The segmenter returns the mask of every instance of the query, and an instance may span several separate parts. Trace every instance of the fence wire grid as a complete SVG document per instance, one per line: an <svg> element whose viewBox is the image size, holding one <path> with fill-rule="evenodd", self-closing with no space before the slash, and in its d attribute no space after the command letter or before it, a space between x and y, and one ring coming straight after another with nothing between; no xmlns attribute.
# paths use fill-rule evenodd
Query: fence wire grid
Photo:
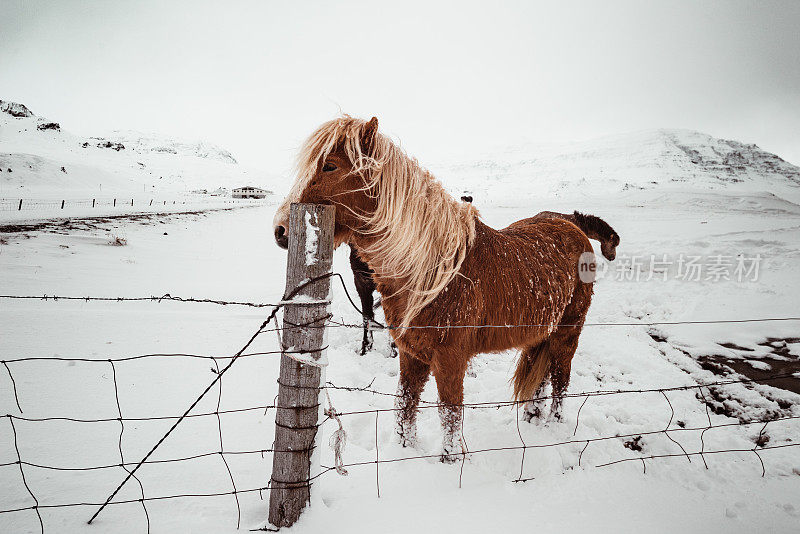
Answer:
<svg viewBox="0 0 800 534"><path fill-rule="evenodd" d="M152 518L146 503L175 499L232 496L235 504L237 529L241 526L242 511L239 495L257 493L263 500L263 494L270 491L270 483L259 487L239 487L226 458L282 452L272 448L241 450L225 449L221 419L232 414L261 411L265 417L270 410L281 408L274 403L221 410L222 377L237 359L282 354L281 350L259 352L247 350L258 336L273 332L280 333L284 328L278 326L268 327L278 312L304 286L327 277L338 277L352 306L362 313L349 294L342 278L337 272L329 274L303 283L275 304L181 297L169 295L142 297L90 297L43 295L0 295L0 299L157 302L170 301L265 308L272 307L271 314L235 355L209 355L182 353L152 353L104 359L72 357L23 357L0 360L11 384L19 415L7 413L0 416L8 421L16 460L0 463L0 469L16 469L32 504L0 510L0 515L27 512L35 513L42 534L46 531L42 510L78 507L98 508L90 522L106 507L139 503L142 509L144 528L150 534ZM706 395L716 388L733 384L755 385L796 376L796 373L782 373L759 379L749 378L644 389L602 390L567 393L564 397L583 398L575 418L573 437L577 436L581 412L590 397L661 393L671 414L666 426L633 433L571 439L548 443L527 444L520 429L519 402L505 400L463 403L462 410L496 410L505 406L516 410L516 430L520 445L467 449L460 453L459 488L467 458L474 455L505 451L520 451L519 475L512 482L524 483L536 477L525 475L525 455L528 450L583 444L578 457L578 466L583 468L582 457L591 443L662 434L677 446L674 453L628 456L593 465L598 468L631 462L641 462L644 474L649 460L683 457L690 463L698 456L707 470L706 456L736 453L752 454L759 461L763 478L767 472L761 454L766 451L800 446L800 442L771 444L761 439L767 427L800 419L798 415L773 415L755 419L713 424ZM57 361L108 366L112 376L117 417L89 418L58 416L37 418L25 416L14 374L15 367L37 361ZM186 358L212 361L215 378L184 413L146 417L124 416L119 399L118 367L133 361L161 358ZM117 444L119 462L94 465L58 466L26 461L20 451L18 426L51 421L90 424L115 423L119 425ZM187 462L219 456L227 474L231 490L225 491L152 495L135 472L144 465L160 465ZM45 502L39 499L28 481L30 470L79 472L105 470L120 470L123 480L104 502ZM439 458L441 454L421 454L381 459L379 445L379 415L385 412L395 412L399 408L375 408L337 412L330 404L315 431L332 419L341 424L340 418L371 414L375 416L375 459L346 463L338 456L334 466L321 465L320 471L302 482L310 487L318 478L333 472L346 475L347 469L374 466L376 495L380 498L380 466L385 464ZM198 454L158 459L149 458L183 419L215 418L218 447ZM173 425L141 460L135 461L125 455L123 446L126 424L144 421L170 421ZM712 429L761 425L753 448L706 449L705 433ZM676 415L668 393L678 391L695 391L697 397L705 401L707 424L698 426L672 425ZM658 321L611 323L587 323L583 326L648 326L678 324L720 324L777 321L798 321L800 316L710 321ZM329 381L315 389L321 391L358 392L397 398L398 394L374 389L374 380L366 385L337 385ZM687 451L672 435L687 432L700 432L700 450ZM362 329L363 325L336 321L329 315L305 327ZM216 409L191 414L200 400L217 385ZM113 500L119 490L133 479L139 497ZM416 328L508 328L533 325L482 325L452 326L430 325ZM419 410L438 408L438 402L421 400ZM533 401L549 400L553 396L540 396ZM375 328L395 328L375 322Z"/></svg>

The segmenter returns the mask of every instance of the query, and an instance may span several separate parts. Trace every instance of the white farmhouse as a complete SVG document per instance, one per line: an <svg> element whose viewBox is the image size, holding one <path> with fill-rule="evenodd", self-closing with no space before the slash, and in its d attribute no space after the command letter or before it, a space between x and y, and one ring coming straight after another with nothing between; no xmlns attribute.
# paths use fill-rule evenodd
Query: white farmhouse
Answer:
<svg viewBox="0 0 800 534"><path fill-rule="evenodd" d="M265 198L270 191L251 186L245 186L243 187L235 188L232 192L232 198Z"/></svg>

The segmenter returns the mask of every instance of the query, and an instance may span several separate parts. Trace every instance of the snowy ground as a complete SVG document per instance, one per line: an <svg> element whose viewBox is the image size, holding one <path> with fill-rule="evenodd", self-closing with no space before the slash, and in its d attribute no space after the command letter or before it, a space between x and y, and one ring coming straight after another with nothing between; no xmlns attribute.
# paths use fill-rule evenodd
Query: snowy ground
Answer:
<svg viewBox="0 0 800 534"><path fill-rule="evenodd" d="M563 446L528 449L521 471L521 450L475 453L464 464L444 465L431 458L351 467L347 478L328 472L314 485L312 505L292 530L298 532L574 531L795 531L800 517L800 448L765 449L758 458L753 452L706 455L707 469L699 456L646 460L601 467L595 466L618 459L682 452L664 433L643 435L640 453L625 446L638 434L664 430L672 416L670 436L689 452L700 451L700 429L708 424L707 406L694 390L668 393L651 393L590 397L576 419L583 397L567 399L564 423L541 426L519 423L513 407L467 410L464 431L470 450L574 441ZM1 301L0 353L5 360L36 356L92 359L99 362L34 361L8 364L16 382L22 414L18 411L8 376L0 369L0 413L29 417L112 418L102 423L15 421L19 452L24 462L55 467L113 466L95 471L60 471L24 466L26 481L42 505L74 502L101 503L123 477L118 446L120 431L113 382L116 375L123 418L180 414L213 378L214 362L170 355L109 365L107 358L153 353L187 353L223 356L234 354L264 319L264 309L166 302ZM632 191L619 195L540 198L521 206L477 201L485 221L497 228L541 210L585 210L605 217L623 237L616 260L596 286L589 323L710 320L798 316L795 274L800 266L800 206L766 194ZM92 228L0 234L0 294L123 296L175 295L274 303L284 291L285 254L270 237L271 206L144 220L99 222ZM742 324L586 327L574 363L570 392L679 386L724 379L719 364L735 360L755 370L796 365L800 352L798 321ZM734 385L706 390L714 425L780 416L763 430L761 443L772 446L798 443L800 428L797 393L769 386ZM420 418L418 451L396 445L391 413L381 413L376 424L374 413L342 417L349 439L343 460L350 463L438 453L441 435L436 410L424 409ZM333 328L329 334L327 379L336 384L394 392L398 370L383 333L376 334L376 350L359 358L359 331ZM152 532L236 532L236 502L231 495L148 501ZM139 472L146 497L231 491L231 480L218 454L193 460L146 466ZM277 392L278 358L264 355L239 360L222 381L221 410L271 405ZM94 506L42 509L46 532L146 532L146 519L140 503L109 506L93 526L84 525ZM650 254L676 261L683 256L762 256L757 280L685 280L677 279L677 265L660 265L648 281ZM465 385L467 402L506 401L515 354L476 357ZM254 410L222 416L224 450L251 451L270 447L274 430L274 411ZM217 418L210 416L187 419L152 458L167 459L220 451ZM8 418L0 423L0 465L0 508L9 509L33 505L21 479ZM126 422L122 443L125 462L138 460L171 424L170 420ZM270 477L270 454L226 455L238 490L263 487ZM703 437L706 450L754 448L763 424L710 429ZM334 390L331 399L339 412L392 407L392 397ZM242 532L264 525L268 493L241 493ZM0 515L0 532L38 532L38 521L32 509ZM335 283L333 314L349 323L359 320ZM277 349L274 335L261 335L250 350L263 353ZM350 282L346 250L338 250L334 266ZM138 499L140 488L132 482L117 498ZM195 411L215 411L216 390ZM107 244L110 234L125 236L128 244L119 248ZM328 421L318 442L325 445L336 426ZM322 446L322 465L332 465L332 451ZM644 260L639 281L635 276L633 257ZM634 435L593 442L581 453L588 438ZM422 398L435 402L433 381Z"/></svg>

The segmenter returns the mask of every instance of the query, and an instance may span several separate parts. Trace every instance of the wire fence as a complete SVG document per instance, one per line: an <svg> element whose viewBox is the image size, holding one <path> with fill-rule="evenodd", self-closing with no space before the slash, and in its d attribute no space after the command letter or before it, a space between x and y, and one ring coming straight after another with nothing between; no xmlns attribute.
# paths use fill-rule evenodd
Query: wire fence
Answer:
<svg viewBox="0 0 800 534"><path fill-rule="evenodd" d="M234 498L237 528L241 525L242 509L239 495L258 493L261 498L272 489L270 483L255 488L238 485L228 458L284 452L273 447L240 450L226 449L222 428L222 419L233 414L260 412L266 417L270 410L281 408L276 403L221 409L222 377L238 359L281 355L281 351L248 351L258 336L284 330L273 323L277 313L305 285L316 280L309 280L274 304L178 297L169 295L144 297L92 297L0 295L1 299L159 302L170 301L272 308L269 316L234 355L211 355L184 353L164 353L142 354L103 359L55 356L51 357L35 356L5 359L1 362L11 384L18 414L8 413L0 416L8 421L14 449L11 461L0 463L0 469L17 469L30 503L0 509L0 515L16 513L35 513L42 534L45 530L44 510L89 507L96 509L91 522L105 507L139 503L147 533L151 531L151 514L147 503L174 499L230 496ZM576 414L571 439L545 443L526 443L520 425L520 403L506 400L464 403L461 410L495 410L505 407L516 410L515 431L519 444L468 449L460 453L459 487L469 456L504 452L520 452L519 472L512 482L524 483L536 477L525 473L526 451L581 445L577 466L584 467L583 456L592 443L648 436L662 435L675 445L675 452L644 455L629 454L623 457L607 459L590 467L602 468L629 462L640 462L646 474L648 461L681 457L689 462L698 457L707 470L706 456L728 454L750 454L760 463L762 477L767 472L761 455L768 451L800 446L799 440L773 444L763 438L768 425L789 425L800 417L793 414L773 414L758 418L713 423L706 393L712 396L716 389L735 384L749 386L765 384L797 375L789 372L758 379L740 378L652 388L601 390L566 393L567 397L583 399ZM84 365L107 366L112 378L116 417L89 418L64 416L30 417L25 415L26 406L21 403L15 376L20 367L38 361L61 361ZM213 362L214 379L183 413L143 417L124 414L121 406L118 375L129 362L165 358L199 359ZM53 421L87 424L118 424L119 431L116 443L119 462L64 466L29 461L21 454L19 425L33 425ZM584 438L577 437L582 410L590 398L642 394L661 394L670 413L668 424L626 434L613 434ZM143 466L183 463L218 457L227 474L230 491L153 494L136 472ZM81 472L118 470L124 479L104 502L52 502L36 492L28 480L32 472ZM345 462L340 449L336 452L334 465L324 466L302 483L309 486L330 473L346 474L348 469L374 468L376 495L380 497L381 465L438 458L440 454L414 454L382 458L379 446L379 415L399 411L396 407L359 409L339 412L334 409L329 400L324 419L316 425L315 432L328 421L335 420L342 431L342 419L358 416L374 416L375 434L375 459ZM151 456L183 420L209 417L216 422L216 446L200 453L156 459ZM139 461L134 461L123 447L126 426L145 421L164 421L172 423L168 431ZM675 424L675 411L669 395L680 391L691 391L706 404L706 424L691 426ZM706 448L705 436L712 429L749 427L761 425L752 448ZM651 326L661 324L696 324L777 321L797 321L796 316L713 321L588 323L584 326ZM390 398L399 398L398 394L373 388L374 379L367 385L337 385L329 381L314 390L352 394L363 393ZM330 315L311 327L362 329L363 325L336 321ZM690 432L699 433L700 448L688 451L675 437ZM215 409L193 412L201 400L216 387ZM138 497L114 498L129 480L135 483ZM422 400L419 410L438 409L438 402ZM508 328L527 325L467 325L471 328ZM454 328L432 324L423 328ZM554 397L542 396L531 401L544 401ZM359 309L344 289L353 307ZM462 434L466 434L462 417ZM376 323L377 327L394 328Z"/></svg>
<svg viewBox="0 0 800 534"><path fill-rule="evenodd" d="M124 209L131 208L145 210L155 210L187 205L207 204L212 205L245 205L263 202L263 200L205 196L200 197L162 198L137 196L102 197L87 199L70 199L0 198L0 212L7 212L41 210L58 210L114 208Z"/></svg>

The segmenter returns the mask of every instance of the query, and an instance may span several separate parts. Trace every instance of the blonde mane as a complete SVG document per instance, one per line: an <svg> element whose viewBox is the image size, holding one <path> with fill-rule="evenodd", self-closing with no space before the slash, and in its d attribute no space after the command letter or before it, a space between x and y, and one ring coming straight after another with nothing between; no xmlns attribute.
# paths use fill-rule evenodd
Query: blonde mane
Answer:
<svg viewBox="0 0 800 534"><path fill-rule="evenodd" d="M287 212L289 204L296 201L319 169L320 165L337 146L343 146L355 172L365 179L364 192L376 199L377 207L373 214L356 214L363 224L359 232L377 237L372 245L359 250L380 278L389 278L400 284L396 294L405 294L407 298L406 310L400 327L406 327L443 290L459 271L467 251L475 236L475 219L480 215L471 204L456 201L430 173L386 136L376 131L368 149L361 144L368 122L346 115L322 124L304 143L297 160L297 179L275 218Z"/></svg>

